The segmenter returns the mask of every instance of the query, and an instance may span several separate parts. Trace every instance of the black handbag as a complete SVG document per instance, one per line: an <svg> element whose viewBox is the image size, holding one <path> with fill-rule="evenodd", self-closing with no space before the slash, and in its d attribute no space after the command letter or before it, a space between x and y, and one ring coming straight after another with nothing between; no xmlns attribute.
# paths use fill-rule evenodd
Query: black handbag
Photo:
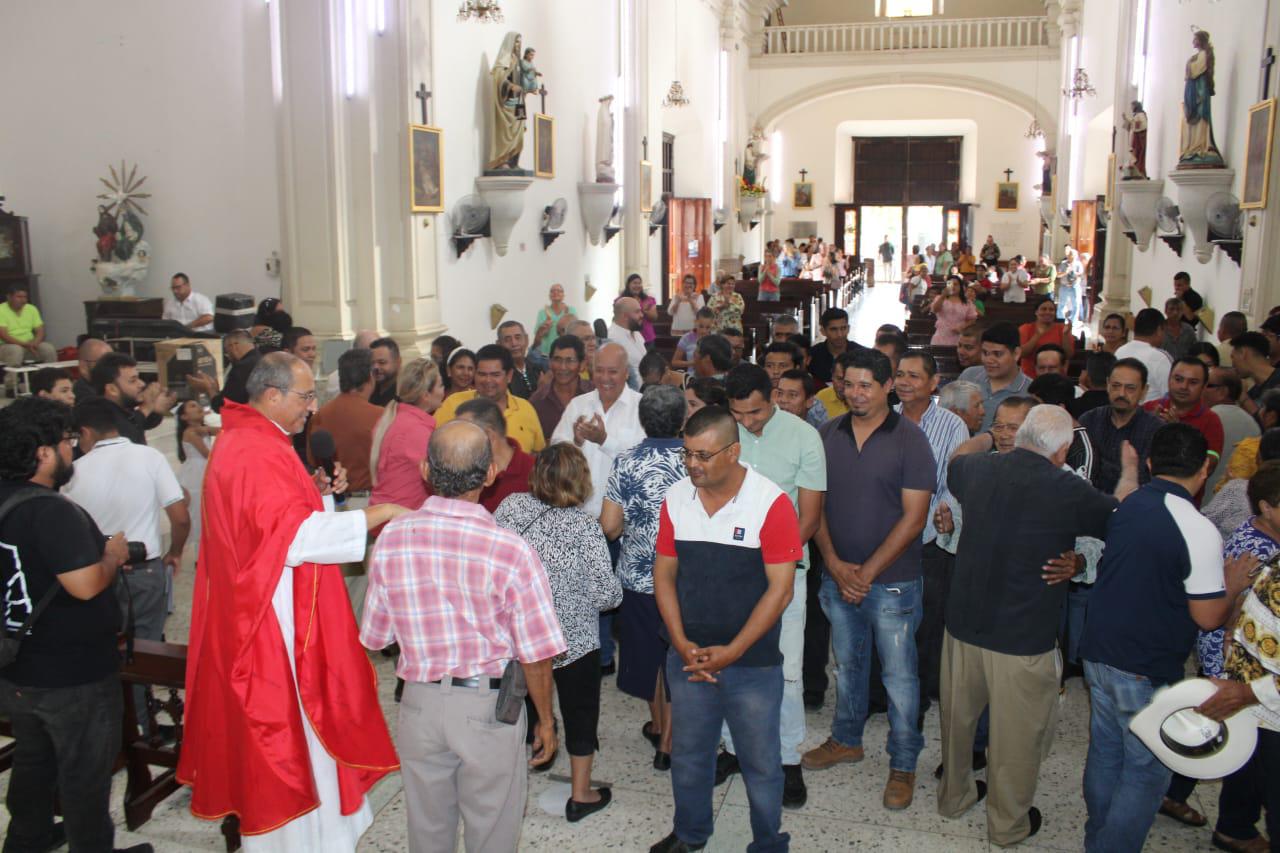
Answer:
<svg viewBox="0 0 1280 853"><path fill-rule="evenodd" d="M10 635L6 632L0 640L0 669L6 668L15 662L19 652L22 639L30 633L31 628L59 591L60 585L56 579L29 614L15 635ZM16 507L29 501L42 498L63 498L55 492L32 490L12 496L0 506L0 523Z"/></svg>

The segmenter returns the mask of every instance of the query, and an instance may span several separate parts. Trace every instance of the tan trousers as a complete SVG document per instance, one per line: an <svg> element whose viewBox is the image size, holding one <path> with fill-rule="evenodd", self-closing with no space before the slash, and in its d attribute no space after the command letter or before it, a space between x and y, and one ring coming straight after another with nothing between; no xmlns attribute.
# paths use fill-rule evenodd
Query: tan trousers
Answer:
<svg viewBox="0 0 1280 853"><path fill-rule="evenodd" d="M25 348L11 344L0 344L0 364L10 367L20 367L26 359L48 364L57 360L57 350L49 342L41 342L37 347L37 352L34 356ZM11 388L15 383L16 374L6 372L5 384Z"/></svg>
<svg viewBox="0 0 1280 853"><path fill-rule="evenodd" d="M368 561L372 548L372 540L366 548L365 556L362 562L345 564L341 567L357 625L361 624L368 584L367 571ZM342 506L342 511L361 511L368 508L369 496L363 495L358 497L349 495Z"/></svg>
<svg viewBox="0 0 1280 853"><path fill-rule="evenodd" d="M977 801L977 790L972 771L972 753L977 722L984 708L990 706L990 740L987 771L987 808L989 841L1003 847L1025 839L1030 831L1028 812L1034 801L1040 765L1050 748L1056 723L1060 665L1057 651L1033 656L1004 655L962 642L945 632L941 668L941 719L944 772L938 791L938 810L945 818L959 817Z"/></svg>
<svg viewBox="0 0 1280 853"><path fill-rule="evenodd" d="M466 853L510 853L518 848L527 792L526 723L523 710L515 726L495 721L496 691L486 687L470 688L408 682L400 704L397 737L408 822L409 850L413 853L454 853L460 816L463 824Z"/></svg>

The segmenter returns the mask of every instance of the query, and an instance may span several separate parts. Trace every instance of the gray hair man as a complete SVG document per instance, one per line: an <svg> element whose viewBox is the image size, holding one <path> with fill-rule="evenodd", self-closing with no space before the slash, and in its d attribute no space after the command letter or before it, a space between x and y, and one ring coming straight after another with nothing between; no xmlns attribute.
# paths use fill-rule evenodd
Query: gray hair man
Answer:
<svg viewBox="0 0 1280 853"><path fill-rule="evenodd" d="M1050 563L1072 549L1078 535L1105 538L1107 522L1118 502L1062 466L1074 435L1071 415L1058 406L1036 405L1027 414L1009 453L957 455L948 466L948 488L969 522L958 547L952 585L946 611L941 683L943 770L937 805L943 817L958 818L986 795L990 840L1005 847L1035 834L1041 826L1041 812L1033 806L1041 756L1047 753L1054 725L1058 693L1056 653L1057 631L1074 563L1064 569ZM974 738L979 718L987 705L990 709L989 791L972 776Z"/></svg>
<svg viewBox="0 0 1280 853"><path fill-rule="evenodd" d="M958 415L969 429L970 435L974 435L978 432L985 417L982 389L974 383L962 380L956 380L940 388L938 404L942 407Z"/></svg>
<svg viewBox="0 0 1280 853"><path fill-rule="evenodd" d="M409 835L413 838L457 838L459 815L465 815L464 834L467 849L515 850L518 845L527 792L524 703L516 701L513 716L499 719L496 698L503 674L521 667L539 720L534 732L532 766L548 765L558 749L551 694L552 659L566 650L545 572L530 546L518 535L497 525L492 515L478 504L482 490L496 478L489 435L479 425L457 418L432 433L422 471L435 492L418 510L384 528L369 563L369 588L360 637L367 649L380 649L399 642L398 674L406 681L397 741L404 781ZM466 615L455 603L467 601Z"/></svg>

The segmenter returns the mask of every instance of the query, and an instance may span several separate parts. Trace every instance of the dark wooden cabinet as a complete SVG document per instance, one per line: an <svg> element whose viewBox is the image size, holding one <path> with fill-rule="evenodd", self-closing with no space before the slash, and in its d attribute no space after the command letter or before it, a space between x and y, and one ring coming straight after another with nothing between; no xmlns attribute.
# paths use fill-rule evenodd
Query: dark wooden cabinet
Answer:
<svg viewBox="0 0 1280 853"><path fill-rule="evenodd" d="M32 266L27 219L0 208L0 296L6 293L11 286L19 283L25 286L28 291L31 302L39 307L38 281L39 275L32 272Z"/></svg>

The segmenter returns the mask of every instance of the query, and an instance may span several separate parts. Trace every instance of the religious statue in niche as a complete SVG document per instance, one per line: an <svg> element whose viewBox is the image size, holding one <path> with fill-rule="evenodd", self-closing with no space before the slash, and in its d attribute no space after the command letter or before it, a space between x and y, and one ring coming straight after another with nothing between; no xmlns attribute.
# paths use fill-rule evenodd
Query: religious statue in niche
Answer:
<svg viewBox="0 0 1280 853"><path fill-rule="evenodd" d="M614 121L612 110L613 95L607 95L600 98L597 120L596 155L596 183L615 183L615 171L613 163L613 147Z"/></svg>
<svg viewBox="0 0 1280 853"><path fill-rule="evenodd" d="M141 217L147 214L137 200L151 197L149 193L139 191L147 177L137 178L137 165L128 170L122 160L118 173L114 166L109 166L112 179L100 178L108 192L96 196L106 203L98 205L98 223L94 228L96 256L91 263L91 270L96 276L105 296L135 296L137 286L146 278L150 261L149 245L143 237L145 231Z"/></svg>
<svg viewBox="0 0 1280 853"><path fill-rule="evenodd" d="M770 156L761 151L764 140L763 134L760 128L756 127L753 131L744 150L743 164L741 177L743 186L749 188L763 187L759 174L760 164Z"/></svg>
<svg viewBox="0 0 1280 853"><path fill-rule="evenodd" d="M1180 147L1178 168L1220 168L1226 165L1214 141L1211 116L1211 101L1215 91L1214 80L1215 66L1214 53L1209 34L1200 29L1193 34L1194 53L1186 63L1184 91L1180 125Z"/></svg>
<svg viewBox="0 0 1280 853"><path fill-rule="evenodd" d="M1056 170L1057 163L1057 159L1056 155L1048 151L1037 151L1037 157L1041 160L1042 180L1041 184L1037 187L1043 196L1051 196L1053 193L1053 175Z"/></svg>
<svg viewBox="0 0 1280 853"><path fill-rule="evenodd" d="M1134 99L1131 104L1129 113L1124 115L1122 120L1129 137L1128 158L1123 169L1123 180L1144 179L1148 178L1145 164L1148 126L1147 116L1141 102Z"/></svg>
<svg viewBox="0 0 1280 853"><path fill-rule="evenodd" d="M505 36L490 73L492 104L492 133L485 169L485 174L529 174L519 168L519 158L523 148L527 114L524 105L526 73L532 74L536 82L537 71L529 63L530 71L526 72L522 55L522 38L519 33L510 32Z"/></svg>

